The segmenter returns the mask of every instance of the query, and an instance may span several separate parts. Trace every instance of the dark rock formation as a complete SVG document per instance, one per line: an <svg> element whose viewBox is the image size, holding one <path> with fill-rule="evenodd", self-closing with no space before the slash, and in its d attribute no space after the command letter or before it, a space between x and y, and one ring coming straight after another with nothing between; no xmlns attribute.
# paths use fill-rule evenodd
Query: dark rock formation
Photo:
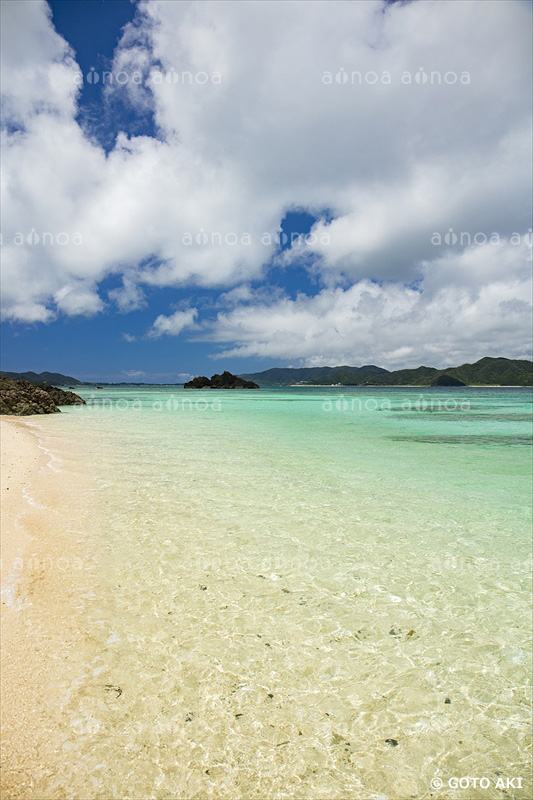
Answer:
<svg viewBox="0 0 533 800"><path fill-rule="evenodd" d="M184 388L192 388L201 389L205 388L220 389L258 389L259 387L255 382L244 380L226 371L221 374L217 374L213 375L210 380L204 376L199 376L184 384Z"/></svg>
<svg viewBox="0 0 533 800"><path fill-rule="evenodd" d="M217 374L213 375L211 379L211 388L230 389L255 389L260 387L253 382L245 380L234 375L227 371L224 371L221 375Z"/></svg>
<svg viewBox="0 0 533 800"><path fill-rule="evenodd" d="M210 388L211 386L210 380L204 376L198 376L188 382L184 384L184 388L195 388L197 389Z"/></svg>
<svg viewBox="0 0 533 800"><path fill-rule="evenodd" d="M0 376L0 414L27 415L54 413L61 411L57 405L78 404L85 404L84 400L73 393L47 386L38 386L25 380L13 380Z"/></svg>
<svg viewBox="0 0 533 800"><path fill-rule="evenodd" d="M50 396L56 405L84 405L85 401L75 393L51 386L45 386L38 387L45 390Z"/></svg>
<svg viewBox="0 0 533 800"><path fill-rule="evenodd" d="M465 386L465 384L459 379L453 376L446 374L442 374L430 385L435 386L446 386L450 387L459 386Z"/></svg>

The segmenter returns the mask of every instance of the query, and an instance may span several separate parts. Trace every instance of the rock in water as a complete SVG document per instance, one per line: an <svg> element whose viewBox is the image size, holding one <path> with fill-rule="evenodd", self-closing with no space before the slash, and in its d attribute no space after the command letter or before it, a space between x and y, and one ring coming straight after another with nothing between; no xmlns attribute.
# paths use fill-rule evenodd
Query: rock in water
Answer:
<svg viewBox="0 0 533 800"><path fill-rule="evenodd" d="M258 389L259 387L255 382L244 380L226 371L221 374L217 374L213 375L210 380L204 376L199 376L184 384L184 388L192 388L201 389L205 388L220 389Z"/></svg>
<svg viewBox="0 0 533 800"><path fill-rule="evenodd" d="M43 385L40 388L44 389L50 396L56 405L86 405L85 401L79 396L73 392L50 386Z"/></svg>
<svg viewBox="0 0 533 800"><path fill-rule="evenodd" d="M210 380L204 376L199 376L184 384L184 388L195 388L197 389L210 388L211 386Z"/></svg>
<svg viewBox="0 0 533 800"><path fill-rule="evenodd" d="M14 380L0 376L0 414L25 415L56 413L60 411L57 405L78 404L85 404L84 400L76 394L52 387L35 385L25 380Z"/></svg>
<svg viewBox="0 0 533 800"><path fill-rule="evenodd" d="M213 375L211 379L211 388L232 389L252 389L259 388L259 386L253 382L244 380L225 370L221 375L217 374Z"/></svg>

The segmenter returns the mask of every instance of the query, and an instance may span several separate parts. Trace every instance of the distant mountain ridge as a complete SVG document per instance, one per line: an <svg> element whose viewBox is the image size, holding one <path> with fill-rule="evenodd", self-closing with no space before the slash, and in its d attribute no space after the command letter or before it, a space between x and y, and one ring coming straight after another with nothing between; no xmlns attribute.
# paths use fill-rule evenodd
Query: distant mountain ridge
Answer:
<svg viewBox="0 0 533 800"><path fill-rule="evenodd" d="M343 366L311 368L274 368L257 373L243 374L239 377L257 382L260 386L277 385L289 385L303 382L308 385L322 385L399 386L403 385L430 386L438 382L443 385L442 376L448 376L466 385L517 386L533 386L533 361L485 357L474 363L440 369L423 366L413 369L390 371L371 365L360 367Z"/></svg>
<svg viewBox="0 0 533 800"><path fill-rule="evenodd" d="M341 366L333 367L293 368L272 368L263 372L248 374L241 374L240 377L250 380L257 380L264 385L286 385L294 383L316 381L321 383L323 378L324 384L342 383L341 378L349 379L356 376L360 379L366 377L371 377L388 371L384 369L371 364L360 367Z"/></svg>
<svg viewBox="0 0 533 800"><path fill-rule="evenodd" d="M255 382L262 386L288 385L300 383L312 385L401 386L401 385L430 386L435 384L446 385L445 377L452 378L466 385L511 386L533 386L533 362L528 360L485 357L472 364L467 363L460 366L441 369L423 366L412 369L405 369L390 371L375 365L366 365L359 367L348 366L297 368L272 368L261 372L240 374L240 378ZM25 372L21 373L0 371L0 376L17 380L24 379L36 385L69 386L94 386L97 382L87 382L60 373L48 372ZM106 386L135 385L144 386L160 384L122 382L118 383L98 382ZM183 385L177 383L165 385Z"/></svg>
<svg viewBox="0 0 533 800"><path fill-rule="evenodd" d="M21 373L0 371L0 377L6 377L15 380L26 380L35 385L58 385L62 386L67 385L82 385L83 382L75 378L58 373L46 372L39 373L31 372L25 372Z"/></svg>

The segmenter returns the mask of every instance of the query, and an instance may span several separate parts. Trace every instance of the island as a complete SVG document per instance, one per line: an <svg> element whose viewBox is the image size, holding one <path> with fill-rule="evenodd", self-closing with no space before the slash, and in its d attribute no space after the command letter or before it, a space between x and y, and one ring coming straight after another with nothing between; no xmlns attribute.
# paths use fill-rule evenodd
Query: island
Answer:
<svg viewBox="0 0 533 800"><path fill-rule="evenodd" d="M439 369L432 367L422 366L415 368L406 368L390 371L372 364L356 367L351 366L292 368L271 368L263 372L243 374L244 379L257 381L260 386L287 385L314 386L382 386L459 387L464 386L529 387L533 386L533 365L532 360L484 357L473 363L466 363L459 366Z"/></svg>
<svg viewBox="0 0 533 800"><path fill-rule="evenodd" d="M252 381L246 380L234 375L228 371L225 371L221 374L215 374L209 379L204 376L198 376L183 385L185 389L260 389L259 385Z"/></svg>

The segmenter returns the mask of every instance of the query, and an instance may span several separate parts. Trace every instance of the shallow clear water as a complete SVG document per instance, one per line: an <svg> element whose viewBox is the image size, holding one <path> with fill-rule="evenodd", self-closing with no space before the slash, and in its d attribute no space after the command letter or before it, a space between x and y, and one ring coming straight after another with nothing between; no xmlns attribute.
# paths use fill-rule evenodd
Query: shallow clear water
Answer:
<svg viewBox="0 0 533 800"><path fill-rule="evenodd" d="M91 404L36 421L46 447L82 447L96 483L90 498L95 520L85 542L94 586L84 601L83 634L92 643L92 659L64 699L63 769L40 788L66 797L103 798L277 797L336 798L529 797L531 634L531 393L527 390L456 390L299 388L250 392L206 392L167 388L119 388L80 392ZM479 790L449 787L448 780L464 776L488 777L492 786ZM501 790L496 784L499 778L522 778L522 789ZM441 791L431 789L431 779L443 780Z"/></svg>

